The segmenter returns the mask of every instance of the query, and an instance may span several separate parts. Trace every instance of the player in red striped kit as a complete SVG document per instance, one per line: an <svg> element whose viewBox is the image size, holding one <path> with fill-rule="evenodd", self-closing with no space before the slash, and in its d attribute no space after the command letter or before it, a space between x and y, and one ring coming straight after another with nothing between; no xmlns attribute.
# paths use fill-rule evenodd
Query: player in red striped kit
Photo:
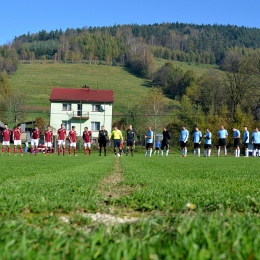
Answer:
<svg viewBox="0 0 260 260"><path fill-rule="evenodd" d="M47 150L49 147L50 151L49 149L50 156L52 154L53 138L53 133L50 126L48 126L47 129L44 134L44 141L45 155L47 154Z"/></svg>
<svg viewBox="0 0 260 260"><path fill-rule="evenodd" d="M17 153L17 147L19 144L20 148L20 155L23 156L23 150L21 140L22 131L21 129L21 125L19 124L20 125L16 125L18 126L14 128L13 133L14 149L14 153L16 157Z"/></svg>
<svg viewBox="0 0 260 260"><path fill-rule="evenodd" d="M2 144L2 155L3 155L5 151L5 148L7 145L8 155L10 155L10 139L12 132L9 128L8 130L8 124L5 124L5 128L2 131L2 135L3 139Z"/></svg>
<svg viewBox="0 0 260 260"><path fill-rule="evenodd" d="M58 148L58 155L60 155L61 148L62 148L63 156L65 155L66 150L65 146L66 142L66 130L64 124L61 124L61 128L59 128L57 132Z"/></svg>
<svg viewBox="0 0 260 260"><path fill-rule="evenodd" d="M72 126L72 129L70 130L68 135L70 143L69 152L69 156L71 156L71 152L73 146L74 149L74 156L77 156L76 151L76 130L75 126Z"/></svg>
<svg viewBox="0 0 260 260"><path fill-rule="evenodd" d="M92 151L91 147L91 143L92 133L91 131L88 131L88 127L85 127L84 130L82 138L83 138L84 144L83 142L84 146L84 154L86 157L87 153L87 149L89 150L89 154L90 156Z"/></svg>
<svg viewBox="0 0 260 260"><path fill-rule="evenodd" d="M34 150L35 147L35 155L39 154L38 153L38 148L40 136L42 132L38 127L36 124L33 131L32 130L31 139L31 145L30 154L31 156Z"/></svg>

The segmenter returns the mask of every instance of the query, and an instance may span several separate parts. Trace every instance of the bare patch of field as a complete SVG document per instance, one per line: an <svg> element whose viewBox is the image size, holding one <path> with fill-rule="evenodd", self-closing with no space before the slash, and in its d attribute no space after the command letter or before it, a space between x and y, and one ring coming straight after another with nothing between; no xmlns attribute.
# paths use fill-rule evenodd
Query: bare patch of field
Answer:
<svg viewBox="0 0 260 260"><path fill-rule="evenodd" d="M114 168L114 172L111 174L102 179L102 180L98 189L100 193L100 194L104 195L105 199L105 201L109 200L111 197L115 198L119 198L122 196L126 196L132 193L136 188L128 186L129 185L123 185L122 182L124 179L122 174L122 170L120 168L120 159L116 157L116 162Z"/></svg>

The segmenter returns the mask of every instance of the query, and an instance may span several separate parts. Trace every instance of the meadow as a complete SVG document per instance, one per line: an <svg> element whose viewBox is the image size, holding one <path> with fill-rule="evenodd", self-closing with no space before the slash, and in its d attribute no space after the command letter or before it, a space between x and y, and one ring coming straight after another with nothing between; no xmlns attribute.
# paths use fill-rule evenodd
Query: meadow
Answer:
<svg viewBox="0 0 260 260"><path fill-rule="evenodd" d="M49 121L50 104L49 99L53 87L72 88L80 88L85 85L89 86L92 89L109 89L114 90L114 99L113 114L126 114L127 108L140 103L143 97L147 92L151 86L151 81L138 77L123 67L118 66L92 65L87 64L55 63L41 63L37 62L32 64L20 64L16 73L11 76L10 82L11 86L14 91L21 91L26 94L27 98L26 106L28 110L27 119L31 120L36 117L40 116ZM180 67L185 71L191 68L199 76L211 69L218 69L214 65L202 65L190 64L177 61L173 64ZM158 67L162 66L168 60L157 59L156 63ZM170 105L173 101L168 99Z"/></svg>
<svg viewBox="0 0 260 260"><path fill-rule="evenodd" d="M0 259L202 259L260 259L260 227L259 212L260 208L259 163L260 158L229 157L194 158L192 154L182 159L178 153L170 153L168 157L153 156L145 157L141 151L133 156L117 158L110 152L107 157L96 154L84 157L82 153L75 157L51 155L25 156L1 156L0 191ZM191 208L187 206L187 202L195 205ZM100 221L102 215L107 221Z"/></svg>
<svg viewBox="0 0 260 260"><path fill-rule="evenodd" d="M86 85L93 89L109 89L114 90L114 96L115 100L114 107L114 112L122 112L127 107L126 100L134 100L138 102L146 92L148 88L146 80L139 78L132 74L122 67L118 67L101 65L73 64L48 63L44 64L34 63L36 64L20 64L18 70L11 78L11 85L14 90L22 89L28 96L28 105L32 105L36 108L39 107L44 107L48 110L50 105L49 98L53 87L72 88L80 88Z"/></svg>

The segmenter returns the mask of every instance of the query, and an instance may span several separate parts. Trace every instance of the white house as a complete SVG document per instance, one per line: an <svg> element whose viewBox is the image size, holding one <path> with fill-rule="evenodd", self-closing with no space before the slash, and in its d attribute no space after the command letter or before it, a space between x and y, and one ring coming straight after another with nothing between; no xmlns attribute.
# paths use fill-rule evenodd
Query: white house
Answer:
<svg viewBox="0 0 260 260"><path fill-rule="evenodd" d="M81 136L86 126L92 133L93 141L97 142L98 132L101 128L102 125L104 125L106 130L110 133L112 124L112 110L114 99L114 94L113 90L92 90L86 86L77 89L67 88L53 88L52 92L50 96L51 107L50 112L50 124L53 129L54 134L56 134L62 123L64 124L66 129L70 130L72 126L76 127L77 136Z"/></svg>

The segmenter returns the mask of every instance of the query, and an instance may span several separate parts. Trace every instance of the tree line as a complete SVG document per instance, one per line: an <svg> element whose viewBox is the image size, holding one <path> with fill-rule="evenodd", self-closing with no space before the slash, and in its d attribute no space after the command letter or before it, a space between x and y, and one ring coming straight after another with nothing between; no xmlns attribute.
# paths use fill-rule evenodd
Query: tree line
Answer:
<svg viewBox="0 0 260 260"><path fill-rule="evenodd" d="M260 46L260 29L234 26L228 25L199 25L175 22L177 23L168 23L144 25L133 24L131 25L117 25L105 27L86 27L74 29L61 30L52 30L49 32L42 30L37 33L28 33L15 37L12 43L0 47L0 70L2 71L4 67L11 71L15 70L15 64L17 64L17 53L20 61L28 61L32 62L37 59L60 61L80 62L83 60L92 63L97 63L101 61L108 65L114 65L118 64L134 67L135 71L138 70L138 74L149 75L149 71L144 72L144 68L136 68L136 59L143 55L142 51L146 48L146 53L150 53L152 57L163 58L168 60L172 60L210 64L221 64L227 52L231 50L239 51L244 56L252 56ZM9 59L11 55L12 67ZM135 56L133 60L133 53Z"/></svg>

